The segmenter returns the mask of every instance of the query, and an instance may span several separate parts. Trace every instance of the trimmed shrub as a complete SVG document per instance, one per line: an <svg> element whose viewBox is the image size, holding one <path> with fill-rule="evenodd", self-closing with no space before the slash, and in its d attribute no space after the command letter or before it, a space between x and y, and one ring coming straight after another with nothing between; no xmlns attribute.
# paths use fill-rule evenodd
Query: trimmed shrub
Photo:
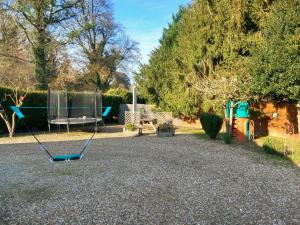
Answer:
<svg viewBox="0 0 300 225"><path fill-rule="evenodd" d="M128 102L132 102L132 93L125 89L121 88L113 88L109 89L106 93L105 91L104 95L111 96L117 96L122 97L124 101Z"/></svg>
<svg viewBox="0 0 300 225"><path fill-rule="evenodd" d="M200 116L200 121L205 132L211 139L216 139L216 138L220 131L222 127L223 119L222 117L215 114L209 113L201 113Z"/></svg>
<svg viewBox="0 0 300 225"><path fill-rule="evenodd" d="M232 135L231 135L227 133L226 133L223 138L226 145L227 144L231 144L232 142Z"/></svg>
<svg viewBox="0 0 300 225"><path fill-rule="evenodd" d="M268 154L275 155L283 157L284 155L284 149L285 147L283 141L278 140L274 140L269 139L265 140L263 144L263 148L264 152Z"/></svg>

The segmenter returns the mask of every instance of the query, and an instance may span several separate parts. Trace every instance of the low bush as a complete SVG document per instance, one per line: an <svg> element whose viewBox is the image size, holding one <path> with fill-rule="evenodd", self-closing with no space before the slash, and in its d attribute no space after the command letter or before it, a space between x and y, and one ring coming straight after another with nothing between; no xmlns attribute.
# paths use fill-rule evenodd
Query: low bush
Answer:
<svg viewBox="0 0 300 225"><path fill-rule="evenodd" d="M158 131L163 132L170 132L172 127L169 123L163 123L158 126Z"/></svg>
<svg viewBox="0 0 300 225"><path fill-rule="evenodd" d="M223 139L226 145L227 144L231 144L232 142L232 135L231 135L227 133L226 133L223 138Z"/></svg>
<svg viewBox="0 0 300 225"><path fill-rule="evenodd" d="M266 140L265 140L263 144L263 148L264 152L268 154L275 155L283 157L284 155L284 151L285 145L284 147L284 142L279 140L274 140L268 139Z"/></svg>
<svg viewBox="0 0 300 225"><path fill-rule="evenodd" d="M222 127L223 119L222 117L215 114L209 113L201 113L200 116L200 121L205 132L211 139L216 139L216 138L220 131Z"/></svg>
<svg viewBox="0 0 300 225"><path fill-rule="evenodd" d="M135 124L129 124L125 125L125 130L131 131L135 131L137 128L133 125Z"/></svg>

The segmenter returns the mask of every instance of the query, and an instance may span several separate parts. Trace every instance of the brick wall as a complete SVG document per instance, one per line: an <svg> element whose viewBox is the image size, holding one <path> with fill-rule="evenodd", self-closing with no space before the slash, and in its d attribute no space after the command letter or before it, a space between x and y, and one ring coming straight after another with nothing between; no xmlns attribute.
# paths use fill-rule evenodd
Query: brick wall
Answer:
<svg viewBox="0 0 300 225"><path fill-rule="evenodd" d="M298 115L296 104L269 102L264 103L253 104L251 107L251 118L255 124L255 134L258 136L263 136L267 135L274 136L279 136L281 137L285 135L285 123L289 123L293 125L295 130L296 135L298 132L298 128L297 113Z"/></svg>

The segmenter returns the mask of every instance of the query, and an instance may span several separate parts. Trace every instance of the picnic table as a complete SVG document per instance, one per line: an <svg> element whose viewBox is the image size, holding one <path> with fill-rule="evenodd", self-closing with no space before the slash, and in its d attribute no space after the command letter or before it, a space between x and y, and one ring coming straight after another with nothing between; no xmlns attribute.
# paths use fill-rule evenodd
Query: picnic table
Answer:
<svg viewBox="0 0 300 225"><path fill-rule="evenodd" d="M140 124L142 128L143 127L146 125L150 125L155 131L155 133L157 129L156 127L157 123L157 119L151 118L143 118L140 120Z"/></svg>

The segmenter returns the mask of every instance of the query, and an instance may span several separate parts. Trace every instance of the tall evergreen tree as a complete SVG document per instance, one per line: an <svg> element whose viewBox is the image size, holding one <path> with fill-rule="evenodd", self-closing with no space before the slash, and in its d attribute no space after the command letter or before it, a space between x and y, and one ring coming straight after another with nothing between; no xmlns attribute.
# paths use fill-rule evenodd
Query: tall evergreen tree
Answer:
<svg viewBox="0 0 300 225"><path fill-rule="evenodd" d="M275 54L270 54L276 50L276 45L281 46L290 57L281 58L285 65L280 70L289 67L289 85L281 86L282 90L292 92L297 95L299 85L297 75L290 74L296 74L298 57L297 29L289 32L296 33L288 39L278 36L278 41L263 33L270 32L274 35L282 30L281 26L292 23L294 28L298 26L299 3L291 0L280 1L244 0L220 0L216 1L200 0L195 0L191 5L179 11L178 15L164 32L159 47L153 51L148 64L141 66L140 72L135 76L144 97L164 108L183 115L196 115L200 109L204 111L211 111L222 114L225 101L231 98L247 100L255 95L263 95L267 94L258 88L254 91L255 87L264 83L260 77L262 57L267 57L275 63ZM287 4L285 18L274 13L278 4L283 7ZM284 24L273 24L272 20L280 21ZM264 42L273 47L262 47ZM268 68L272 65L267 63L263 65ZM269 31L271 27L277 32ZM267 75L266 80L270 79L270 74ZM293 18L289 23L287 18ZM263 50L268 48L268 52Z"/></svg>
<svg viewBox="0 0 300 225"><path fill-rule="evenodd" d="M272 97L278 100L291 100L300 101L300 19L300 2L292 0L283 0L275 3L272 7L268 15L262 22L262 34L261 38L257 44L251 61L249 64L249 68L252 79L251 86L251 92L255 95L261 97Z"/></svg>

